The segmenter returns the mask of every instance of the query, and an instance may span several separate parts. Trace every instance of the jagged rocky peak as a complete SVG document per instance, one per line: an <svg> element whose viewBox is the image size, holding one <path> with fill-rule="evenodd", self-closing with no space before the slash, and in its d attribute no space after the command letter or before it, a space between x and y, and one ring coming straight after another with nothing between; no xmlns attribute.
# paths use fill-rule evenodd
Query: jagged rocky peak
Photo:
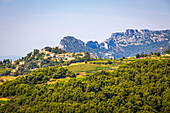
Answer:
<svg viewBox="0 0 170 113"><path fill-rule="evenodd" d="M140 31L142 34L147 33L151 32L150 31L149 29L141 29Z"/></svg>
<svg viewBox="0 0 170 113"><path fill-rule="evenodd" d="M86 44L84 42L80 40L75 38L72 36L67 36L65 37L61 40L59 44L59 48L66 50L68 50L65 48L68 48L72 46L83 46Z"/></svg>
<svg viewBox="0 0 170 113"><path fill-rule="evenodd" d="M61 41L61 42L65 42L65 41L69 43L67 44L75 43L79 43L83 45L84 45L86 44L82 41L73 37L74 36L66 36L68 37L64 37Z"/></svg>
<svg viewBox="0 0 170 113"><path fill-rule="evenodd" d="M120 36L124 36L124 33L112 33L111 37L113 39L111 40L115 40Z"/></svg>
<svg viewBox="0 0 170 113"><path fill-rule="evenodd" d="M101 43L100 44L100 48L111 49L115 47L116 47L115 41L115 39L116 41L115 36L112 37Z"/></svg>
<svg viewBox="0 0 170 113"><path fill-rule="evenodd" d="M72 36L67 36L65 37L61 40L66 41L72 41L72 42L77 40L79 39L77 39Z"/></svg>
<svg viewBox="0 0 170 113"><path fill-rule="evenodd" d="M128 29L125 31L125 35L133 35L139 32L138 31L137 29Z"/></svg>
<svg viewBox="0 0 170 113"><path fill-rule="evenodd" d="M59 48L64 49L67 47L67 43L70 41L77 40L72 36L67 36L65 37L61 40L59 44Z"/></svg>
<svg viewBox="0 0 170 113"><path fill-rule="evenodd" d="M74 53L79 52L86 51L86 46L84 42L71 36L66 36L68 37L64 37L60 42L59 47L60 48L67 51Z"/></svg>
<svg viewBox="0 0 170 113"><path fill-rule="evenodd" d="M140 32L136 29L126 29L125 32L122 32L112 33L111 37L114 39L116 39L121 36L125 36L137 34Z"/></svg>
<svg viewBox="0 0 170 113"><path fill-rule="evenodd" d="M99 48L99 45L97 41L88 41L86 45L87 46L94 49L97 48Z"/></svg>
<svg viewBox="0 0 170 113"><path fill-rule="evenodd" d="M124 33L112 33L112 36L124 35Z"/></svg>

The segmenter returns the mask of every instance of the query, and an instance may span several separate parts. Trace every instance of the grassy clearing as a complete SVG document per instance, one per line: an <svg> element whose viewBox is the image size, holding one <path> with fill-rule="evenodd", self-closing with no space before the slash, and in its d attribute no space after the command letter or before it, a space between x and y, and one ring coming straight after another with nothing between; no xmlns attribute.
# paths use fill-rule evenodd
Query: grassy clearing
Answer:
<svg viewBox="0 0 170 113"><path fill-rule="evenodd" d="M21 77L26 75L20 75L15 77L13 76L1 76L0 78L0 85L4 83L3 82L4 82L7 81L15 80L17 77ZM1 80L2 80L4 81L2 82Z"/></svg>
<svg viewBox="0 0 170 113"><path fill-rule="evenodd" d="M79 63L74 63L70 64L70 66L77 65L85 64L85 62L81 62Z"/></svg>
<svg viewBox="0 0 170 113"><path fill-rule="evenodd" d="M0 100L0 104L6 104L8 102L4 100Z"/></svg>
<svg viewBox="0 0 170 113"><path fill-rule="evenodd" d="M0 104L6 104L8 100L11 100L8 98L1 98L0 96Z"/></svg>
<svg viewBox="0 0 170 113"><path fill-rule="evenodd" d="M86 75L88 72L88 74L93 73L97 71L104 70L112 70L116 69L120 66L124 64L126 62L121 61L121 62L117 60L118 61L110 60L112 63L113 64L102 64L102 62L108 62L108 59L98 59L95 61L88 61L88 62L86 65L83 61L83 63L75 63L68 66L64 66L64 68L66 68L76 73L79 73L79 75ZM93 64L94 63L96 64Z"/></svg>
<svg viewBox="0 0 170 113"><path fill-rule="evenodd" d="M10 76L2 76L0 79L0 80L7 81L13 80L17 78L18 77Z"/></svg>
<svg viewBox="0 0 170 113"><path fill-rule="evenodd" d="M64 67L74 72L83 72L96 71L105 69L110 68L109 66L105 66L94 64L82 64L78 65L74 65L66 67Z"/></svg>
<svg viewBox="0 0 170 113"><path fill-rule="evenodd" d="M49 84L53 84L57 82L66 82L71 78L67 77L66 78L62 78L56 79L52 78L46 83Z"/></svg>
<svg viewBox="0 0 170 113"><path fill-rule="evenodd" d="M162 58L165 58L170 59L170 56L162 56Z"/></svg>

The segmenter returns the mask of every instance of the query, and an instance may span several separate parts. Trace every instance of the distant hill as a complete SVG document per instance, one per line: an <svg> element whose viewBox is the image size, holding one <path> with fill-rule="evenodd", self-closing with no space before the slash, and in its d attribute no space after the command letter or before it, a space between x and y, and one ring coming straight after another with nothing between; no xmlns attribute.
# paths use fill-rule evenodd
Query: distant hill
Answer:
<svg viewBox="0 0 170 113"><path fill-rule="evenodd" d="M64 37L60 42L59 47L67 51L75 53L76 52L88 51L94 55L98 57L108 58L112 58L114 57L119 58L124 56L127 57L136 55L137 53L141 54L144 53L148 54L152 51L153 52L158 52L163 53L166 49L170 48L170 30L152 31L153 30L143 29L139 31L135 29L128 29L124 32L116 33L112 33L111 37L103 42L101 43L96 42L98 41L89 41L86 43L71 36Z"/></svg>
<svg viewBox="0 0 170 113"><path fill-rule="evenodd" d="M22 57L20 56L0 56L0 61L3 61L5 59L9 59L13 61L17 60Z"/></svg>

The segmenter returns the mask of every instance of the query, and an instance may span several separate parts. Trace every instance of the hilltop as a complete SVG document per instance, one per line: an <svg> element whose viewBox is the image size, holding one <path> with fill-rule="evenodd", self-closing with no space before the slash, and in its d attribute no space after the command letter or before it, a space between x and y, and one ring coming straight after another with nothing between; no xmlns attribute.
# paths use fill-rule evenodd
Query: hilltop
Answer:
<svg viewBox="0 0 170 113"><path fill-rule="evenodd" d="M64 50L60 49L57 47L52 48L47 46L47 47L44 48L40 50L36 49L33 51L29 53L24 57L15 61L12 61L8 59L4 59L3 61L0 61L0 69L3 70L0 74L0 76L5 76L9 75L12 76L25 75L31 73L31 71L37 70L37 69L46 67L58 65L59 66L67 66L72 63L81 62L89 61L91 56L89 56L91 55L87 52L71 53Z"/></svg>
<svg viewBox="0 0 170 113"><path fill-rule="evenodd" d="M114 33L113 32L110 38L101 43L99 43L96 41L89 41L86 43L82 41L71 36L64 37L64 38L60 41L59 48L63 48L61 49L71 52L77 52L88 51L92 54L97 57L110 58L117 57L115 58L126 57L134 56L138 53L141 54L146 53L144 54L148 54L152 51L153 52L158 52L163 53L166 49L170 48L170 30L152 31L153 30L143 29L139 31L135 29L128 29L124 32Z"/></svg>

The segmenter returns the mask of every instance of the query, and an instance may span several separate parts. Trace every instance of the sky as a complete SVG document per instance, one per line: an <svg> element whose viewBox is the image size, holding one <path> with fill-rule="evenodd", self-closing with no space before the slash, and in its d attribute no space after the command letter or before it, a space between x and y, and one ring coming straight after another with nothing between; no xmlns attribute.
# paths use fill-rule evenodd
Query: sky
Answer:
<svg viewBox="0 0 170 113"><path fill-rule="evenodd" d="M24 56L35 49L41 49L47 46L54 47L58 46L61 39L65 36L73 36L76 38L86 42L90 40L101 42L111 37L111 33L119 32L123 32L127 29L139 29L161 30L170 29L170 0L0 0L0 56Z"/></svg>

